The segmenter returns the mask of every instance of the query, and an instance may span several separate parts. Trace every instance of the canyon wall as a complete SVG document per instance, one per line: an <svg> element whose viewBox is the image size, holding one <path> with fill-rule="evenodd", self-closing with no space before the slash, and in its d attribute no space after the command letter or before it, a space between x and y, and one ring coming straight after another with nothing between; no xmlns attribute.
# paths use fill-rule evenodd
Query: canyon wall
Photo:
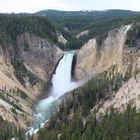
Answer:
<svg viewBox="0 0 140 140"><path fill-rule="evenodd" d="M79 80L89 78L89 79L102 72L110 70L111 66L115 66L115 68L114 75L115 73L116 72L122 74L122 76L124 76L128 77L128 81L123 81L122 86L120 86L118 91L117 92L113 92L109 99L103 100L101 100L92 110L91 108L91 113L96 112L94 111L98 110L97 115L98 116L105 113L110 110L111 106L112 107L116 110L120 111L124 111L129 103L134 106L139 110L140 106L139 98L140 96L140 91L139 93L140 87L140 50L138 49L140 45L140 43L137 43L136 46L130 47L126 44L127 35L127 31L132 27L128 25L129 26L124 26L119 29L115 29L109 32L107 37L104 41L101 46L98 46L95 38L88 41L77 53L77 59L75 69L75 78ZM112 75L108 75L109 77Z"/></svg>
<svg viewBox="0 0 140 140"><path fill-rule="evenodd" d="M46 39L43 39L39 37L29 33L26 33L19 36L18 37L16 42L16 46L11 45L9 46L0 46L0 116L5 120L17 126L25 129L31 124L32 120L32 107L38 98L39 95L41 95L45 85L50 80L51 76L51 75L54 71L56 65L60 59L63 55L63 51L61 51L58 47L51 43ZM17 61L18 61L24 65L27 70L27 72L29 72L34 75L39 80L33 85L32 85L28 82L29 77L22 77L26 80L25 84L21 83L22 82L18 80L16 76L16 70L14 66L13 65L13 58ZM18 72L18 67L17 70Z"/></svg>
<svg viewBox="0 0 140 140"><path fill-rule="evenodd" d="M109 32L107 37L103 42L101 46L97 45L97 42L95 38L92 39L87 42L77 53L77 60L75 70L75 78L79 80L89 77L89 78L108 69L109 68L113 65L116 65L118 70L118 72L125 73L128 68L131 64L131 66L133 69L133 71L140 70L140 52L134 51L133 50L133 49L128 48L127 45L125 45L127 35L127 31L132 27L129 25L125 26L124 26L119 29L115 29Z"/></svg>
<svg viewBox="0 0 140 140"><path fill-rule="evenodd" d="M18 47L20 50L20 56L24 63L27 69L33 73L42 80L45 81L47 81L50 77L50 76L53 72L56 65L59 59L63 56L63 52L57 47L53 44L48 42L48 40L44 39L41 38L33 35L33 34L26 33L17 38L17 43Z"/></svg>

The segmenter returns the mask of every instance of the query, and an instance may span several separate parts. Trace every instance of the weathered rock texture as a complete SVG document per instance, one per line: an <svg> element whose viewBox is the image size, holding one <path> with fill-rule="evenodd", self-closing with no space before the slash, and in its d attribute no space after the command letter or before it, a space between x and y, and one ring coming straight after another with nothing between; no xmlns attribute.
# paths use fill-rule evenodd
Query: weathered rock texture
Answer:
<svg viewBox="0 0 140 140"><path fill-rule="evenodd" d="M133 51L130 49L125 45L127 32L129 30L130 26L129 24L128 26L121 27L123 28L113 30L108 33L108 36L100 47L99 46L97 47L96 39L95 38L90 40L81 48L77 54L77 60L75 70L75 78L80 80L94 75L95 74L100 73L106 70L112 66L110 65L117 65L118 71L123 73L129 68L127 67L132 67L133 69L133 71L140 70L140 53L135 51Z"/></svg>
<svg viewBox="0 0 140 140"><path fill-rule="evenodd" d="M84 30L86 31L80 32L77 36L76 34L76 38L79 38L85 36L89 34L89 30Z"/></svg>
<svg viewBox="0 0 140 140"><path fill-rule="evenodd" d="M93 111L98 110L98 114L96 115L104 114L108 111L113 107L115 110L120 111L124 111L126 109L127 105L131 104L131 105L136 107L138 111L139 109L140 111L140 74L139 74L134 77L130 78L127 82L123 84L117 92L113 94L113 96L107 100L104 101L100 101L100 103L94 107L91 111L91 112L95 112Z"/></svg>
<svg viewBox="0 0 140 140"><path fill-rule="evenodd" d="M46 40L39 37L33 35L33 34L26 33L24 34L18 38L17 44L20 50L21 54L21 58L22 58L27 69L33 73L41 79L41 80L46 81L49 79L51 74L52 74L56 64L57 64L58 60L63 56L63 52L57 47L53 44L51 44ZM27 49L29 50L26 50Z"/></svg>
<svg viewBox="0 0 140 140"><path fill-rule="evenodd" d="M67 41L68 42L62 35L63 34L59 34L58 37L58 42L62 43L62 44L66 45Z"/></svg>
<svg viewBox="0 0 140 140"><path fill-rule="evenodd" d="M29 71L35 75L40 81L33 86L26 86L21 84L17 79L15 75L15 70L12 64L11 65L11 60L14 56L11 56L11 51L14 51L13 46L10 52L7 48L10 48L5 46L6 49L3 49L0 45L0 90L6 91L6 93L4 92L0 92L0 114L3 118L5 120L11 123L14 123L15 125L25 129L28 125L29 126L32 120L32 107L37 98L42 92L45 83L50 79L51 75L54 71L55 67L59 60L63 55L63 52L58 48L47 41L47 39L43 39L39 37L32 34L26 33L17 38L16 47L19 54L17 59L18 59L24 64L28 71ZM17 89L19 89L25 93L28 97L27 99L23 99L20 95L24 93L17 92ZM16 107L19 106L19 108Z"/></svg>

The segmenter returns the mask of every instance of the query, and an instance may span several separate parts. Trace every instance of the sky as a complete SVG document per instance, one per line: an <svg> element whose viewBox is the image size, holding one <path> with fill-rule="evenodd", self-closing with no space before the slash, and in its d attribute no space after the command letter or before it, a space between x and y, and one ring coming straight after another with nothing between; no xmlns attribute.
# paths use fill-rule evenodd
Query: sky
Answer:
<svg viewBox="0 0 140 140"><path fill-rule="evenodd" d="M0 0L0 13L13 13L11 12L17 13L24 12L33 13L41 10L48 9L67 10L65 11L72 10L70 11L85 10L99 10L116 9L124 9L136 11L140 11L140 0Z"/></svg>

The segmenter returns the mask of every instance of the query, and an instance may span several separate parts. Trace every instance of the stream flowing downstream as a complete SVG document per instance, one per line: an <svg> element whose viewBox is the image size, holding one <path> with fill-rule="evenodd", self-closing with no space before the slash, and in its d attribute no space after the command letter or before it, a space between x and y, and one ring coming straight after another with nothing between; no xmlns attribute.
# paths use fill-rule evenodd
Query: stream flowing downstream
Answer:
<svg viewBox="0 0 140 140"><path fill-rule="evenodd" d="M44 125L50 118L52 116L53 110L54 109L59 98L65 94L65 93L74 89L80 86L81 84L81 82L73 82L71 78L72 65L74 53L74 51L68 51L67 53L66 51L63 57L60 61L57 67L55 72L52 77L52 85L48 98L40 100L37 104L34 110L33 118L33 122L32 127L28 130L27 135L32 135L36 133L39 129L40 128L44 126Z"/></svg>

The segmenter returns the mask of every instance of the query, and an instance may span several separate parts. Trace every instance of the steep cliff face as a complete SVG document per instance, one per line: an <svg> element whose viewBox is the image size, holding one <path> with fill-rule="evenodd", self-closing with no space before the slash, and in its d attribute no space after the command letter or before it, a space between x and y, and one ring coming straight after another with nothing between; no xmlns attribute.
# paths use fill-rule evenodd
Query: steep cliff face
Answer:
<svg viewBox="0 0 140 140"><path fill-rule="evenodd" d="M78 79L82 79L86 77L87 77L87 75L91 73L97 61L97 55L96 55L97 53L96 40L94 39L90 40L89 41L89 42L82 47L77 53L75 72L75 77Z"/></svg>
<svg viewBox="0 0 140 140"><path fill-rule="evenodd" d="M47 41L49 40L43 39L41 38L33 35L33 34L26 33L22 35L17 39L17 43L18 47L19 48L21 53L20 54L21 58L23 61L27 69L33 73L42 80L45 81L47 81L52 73L59 59L63 56L63 52L57 47L53 44L51 44Z"/></svg>
<svg viewBox="0 0 140 140"><path fill-rule="evenodd" d="M10 49L6 49L9 48L5 46L5 50L4 48L0 46L0 116L5 120L17 126L25 129L28 125L29 126L32 120L32 107L37 98L42 92L44 86L51 76L55 68L55 66L63 55L63 52L58 48L47 41L47 39L43 39L39 37L32 34L26 33L22 35L21 35L17 38L16 47L16 51L18 52L14 52L14 47L11 45ZM16 73L19 69L16 70L12 63L13 55L14 55L15 59L22 63L31 74L35 75L36 78L39 79L34 85L32 85L27 81L29 81L29 77L23 77L25 80L25 85L20 81L16 78Z"/></svg>
<svg viewBox="0 0 140 140"><path fill-rule="evenodd" d="M130 80L126 81L122 81L124 82L117 92L114 92L112 96L108 99L106 100L102 100L95 106L91 112L98 110L98 111L97 115L104 114L112 107L117 110L121 111L125 110L128 104L134 105L138 110L140 107L139 97L140 75L140 52L139 48L139 44L138 42L136 47L131 48L126 45L127 31L132 27L128 25L128 26L121 27L123 28L113 30L108 33L108 36L100 47L98 45L97 47L96 39L92 39L88 41L88 43L83 46L77 53L77 59L75 71L75 77L78 79L83 79L87 77L90 78L99 73L101 73L105 71L109 71L109 68L114 65L116 66L116 72L126 76ZM111 77L111 74L107 76Z"/></svg>
<svg viewBox="0 0 140 140"><path fill-rule="evenodd" d="M120 72L124 73L127 69L129 67L133 65L135 65L136 69L133 66L134 70L133 71L137 69L139 69L139 52L132 51L125 45L127 32L131 26L129 25L125 26L124 26L119 29L116 29L109 32L107 37L100 47L98 46L97 45L96 40L95 38L90 40L81 48L77 54L77 59L75 71L75 75L76 79L82 79L88 77L89 77L94 74L100 73L106 70L112 65L117 65L118 72Z"/></svg>
<svg viewBox="0 0 140 140"><path fill-rule="evenodd" d="M30 107L28 107L32 105L27 101L20 97L21 96L21 92L18 91L22 91L22 93L27 93L25 94L30 95L30 92L22 85L20 83L17 79L14 74L14 69L10 62L11 62L10 57L10 52L9 54L8 50L3 50L1 46L0 48L0 87L0 117L1 115L3 119L11 123L13 123L17 126L19 126L23 128L26 128L28 123L31 121L31 116L32 112ZM33 95L32 95L28 97L33 99ZM31 103L33 103L32 100Z"/></svg>
<svg viewBox="0 0 140 140"><path fill-rule="evenodd" d="M68 41L64 38L62 34L58 34L58 42L64 44L65 46Z"/></svg>
<svg viewBox="0 0 140 140"><path fill-rule="evenodd" d="M138 74L134 77L131 77L128 81L124 83L116 93L114 91L114 93L111 98L107 99L108 100L101 101L90 111L93 112L96 110L98 110L97 116L101 114L105 114L108 111L113 107L115 110L123 112L125 109L126 111L127 105L131 104L131 105L136 107L139 111L140 107L140 99L139 101L140 97L140 74Z"/></svg>

